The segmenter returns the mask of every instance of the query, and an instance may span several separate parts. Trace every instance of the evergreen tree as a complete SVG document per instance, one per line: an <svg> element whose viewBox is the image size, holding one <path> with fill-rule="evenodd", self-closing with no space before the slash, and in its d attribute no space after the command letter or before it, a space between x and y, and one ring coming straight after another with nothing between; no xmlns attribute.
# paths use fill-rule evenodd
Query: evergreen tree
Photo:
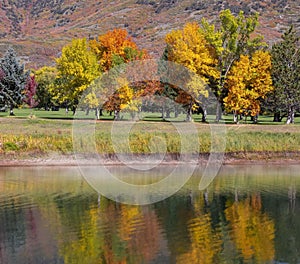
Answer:
<svg viewBox="0 0 300 264"><path fill-rule="evenodd" d="M29 77L29 71L25 71L24 65L20 63L20 61L17 57L14 49L10 47L4 55L4 56L0 61L0 103L5 106L9 107L10 111L10 115L14 115L13 113L13 109L22 103L25 95L24 90Z"/></svg>
<svg viewBox="0 0 300 264"><path fill-rule="evenodd" d="M286 124L294 123L294 117L296 109L299 107L300 99L300 50L298 46L299 37L297 37L295 29L291 26L282 36L282 41L273 45L271 52L272 60L272 77L274 88L274 90L266 101L268 109L274 112L274 121L281 121L283 116L287 116Z"/></svg>

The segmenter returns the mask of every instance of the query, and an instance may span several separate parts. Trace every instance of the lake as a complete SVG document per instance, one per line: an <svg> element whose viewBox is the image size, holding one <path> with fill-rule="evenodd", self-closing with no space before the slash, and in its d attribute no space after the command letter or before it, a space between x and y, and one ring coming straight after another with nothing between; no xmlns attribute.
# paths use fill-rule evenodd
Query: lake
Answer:
<svg viewBox="0 0 300 264"><path fill-rule="evenodd" d="M300 165L237 165L231 166L227 165L222 167L219 174L205 191L198 190L201 175L196 172L180 191L165 200L150 205L138 206L120 204L99 195L85 180L76 167L9 167L0 169L0 264L31 263L188 263L300 263ZM140 172L129 171L121 166L111 168L130 181L142 184L147 181ZM153 172L156 180L161 178L170 171L170 166L161 166Z"/></svg>

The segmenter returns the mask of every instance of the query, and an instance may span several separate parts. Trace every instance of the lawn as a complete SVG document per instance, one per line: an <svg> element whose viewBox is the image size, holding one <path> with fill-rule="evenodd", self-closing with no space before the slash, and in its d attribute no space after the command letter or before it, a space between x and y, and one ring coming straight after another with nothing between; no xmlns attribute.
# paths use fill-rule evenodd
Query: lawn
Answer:
<svg viewBox="0 0 300 264"><path fill-rule="evenodd" d="M55 153L64 154L71 154L73 150L73 116L71 112L66 115L65 110L53 111L22 109L15 109L15 117L8 117L6 113L0 113L0 151L2 159L8 156L24 157L41 156ZM84 118L85 129L89 130L90 126L95 129L95 137L91 138L90 135L83 139L83 146L92 140L96 142L97 153L112 154L116 150L122 152L131 152L135 154L150 153L154 151L172 153L177 153L181 151L181 136L175 128L171 118L168 122L162 121L159 113L145 114L144 121L135 122L130 132L129 140L130 150L120 144L116 147L112 142L112 128L114 124L112 117L105 113L104 119L96 122L92 121L94 113L87 116L82 111L78 114ZM273 123L271 116L260 116L258 124L247 123L242 122L238 125L231 123L232 116L225 116L226 140L226 153L243 158L249 156L253 157L253 153L264 156L269 158L288 155L300 152L300 118L296 117L296 125L287 125L283 123ZM200 116L195 115L193 124L182 122L176 122L185 126L184 137L189 137L188 130L194 126L198 134L199 146L192 135L187 141L189 151L196 153L209 153L211 146L211 131L213 125L200 123ZM119 139L127 137L125 130L119 129L114 136ZM118 121L121 126L127 124L126 119L130 117L125 115L123 121ZM209 120L213 122L213 116L209 116ZM184 116L178 117L183 120Z"/></svg>

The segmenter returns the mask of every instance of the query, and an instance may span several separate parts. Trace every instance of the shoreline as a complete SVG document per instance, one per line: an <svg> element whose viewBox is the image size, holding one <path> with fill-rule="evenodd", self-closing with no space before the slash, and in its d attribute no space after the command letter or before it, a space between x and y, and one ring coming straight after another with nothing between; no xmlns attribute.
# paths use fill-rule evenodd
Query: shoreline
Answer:
<svg viewBox="0 0 300 264"><path fill-rule="evenodd" d="M43 155L39 157L0 155L0 167L65 167L88 166L97 166L101 165L106 166L125 166L126 164L119 160L116 154L105 155L101 155L100 159L93 156L76 159L76 156L70 154L66 155L60 154L62 155L50 155L52 156ZM296 152L286 152L282 153L266 152L247 152L227 153L226 152L222 161L222 165L296 165L300 165L300 151ZM194 155L192 159L187 161L182 161L178 159L179 155L175 153L176 154L169 154L165 155L163 160L156 160L154 164L161 165L195 164L206 165L210 154L204 154ZM130 157L131 159L130 164L137 164L146 165L153 164L153 162L147 162L147 155L141 154L135 154Z"/></svg>

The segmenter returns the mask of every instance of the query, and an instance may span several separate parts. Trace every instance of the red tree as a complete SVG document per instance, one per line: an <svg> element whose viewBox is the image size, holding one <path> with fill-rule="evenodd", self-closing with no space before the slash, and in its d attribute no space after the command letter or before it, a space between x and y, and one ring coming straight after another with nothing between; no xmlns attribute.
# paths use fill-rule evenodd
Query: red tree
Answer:
<svg viewBox="0 0 300 264"><path fill-rule="evenodd" d="M24 102L31 108L35 107L36 106L38 102L34 99L36 93L37 83L35 80L35 76L33 75L31 75L28 79L28 80L25 87L25 97Z"/></svg>

